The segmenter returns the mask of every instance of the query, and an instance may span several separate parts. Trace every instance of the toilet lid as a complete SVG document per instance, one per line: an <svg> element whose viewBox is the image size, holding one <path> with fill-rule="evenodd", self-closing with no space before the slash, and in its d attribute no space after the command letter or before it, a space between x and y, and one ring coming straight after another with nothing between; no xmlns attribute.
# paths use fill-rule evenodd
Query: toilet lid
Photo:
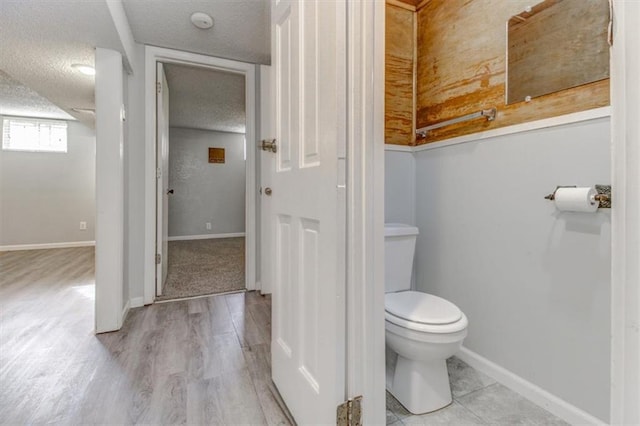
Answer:
<svg viewBox="0 0 640 426"><path fill-rule="evenodd" d="M390 314L408 321L426 324L433 324L437 325L454 323L460 320L462 316L461 310L454 304L440 297L420 292L410 291L404 291L396 293L389 293L385 295L385 309Z"/></svg>

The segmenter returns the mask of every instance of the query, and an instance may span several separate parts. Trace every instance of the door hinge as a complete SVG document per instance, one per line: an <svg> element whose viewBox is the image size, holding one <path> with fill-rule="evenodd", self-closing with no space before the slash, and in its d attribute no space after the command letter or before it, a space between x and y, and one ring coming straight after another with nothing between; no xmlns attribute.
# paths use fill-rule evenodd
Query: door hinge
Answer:
<svg viewBox="0 0 640 426"><path fill-rule="evenodd" d="M157 253L155 257L155 261L157 265L161 264L161 258L162 260L161 254Z"/></svg>
<svg viewBox="0 0 640 426"><path fill-rule="evenodd" d="M157 179L161 178L162 174L162 172L161 168L157 168L156 173L156 177Z"/></svg>
<svg viewBox="0 0 640 426"><path fill-rule="evenodd" d="M160 94L161 92L161 88L162 86L160 82L157 82L156 85L157 90L157 94Z"/></svg>
<svg viewBox="0 0 640 426"><path fill-rule="evenodd" d="M341 404L337 408L337 418L336 422L338 426L362 426L362 396L357 396Z"/></svg>

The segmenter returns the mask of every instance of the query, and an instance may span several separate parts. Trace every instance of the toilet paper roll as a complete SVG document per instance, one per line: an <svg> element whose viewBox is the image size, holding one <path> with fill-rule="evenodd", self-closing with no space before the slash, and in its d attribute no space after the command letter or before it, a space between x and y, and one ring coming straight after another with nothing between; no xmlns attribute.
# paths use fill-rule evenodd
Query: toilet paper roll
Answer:
<svg viewBox="0 0 640 426"><path fill-rule="evenodd" d="M557 209L561 211L582 212L594 212L598 209L599 203L595 198L597 192L595 188L591 187L579 187L575 188L558 188L555 192L554 200Z"/></svg>

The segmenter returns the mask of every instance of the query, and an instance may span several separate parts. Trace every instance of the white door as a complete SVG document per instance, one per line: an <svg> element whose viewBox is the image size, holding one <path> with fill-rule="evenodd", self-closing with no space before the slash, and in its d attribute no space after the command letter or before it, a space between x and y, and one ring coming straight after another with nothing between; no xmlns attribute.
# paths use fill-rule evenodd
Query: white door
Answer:
<svg viewBox="0 0 640 426"><path fill-rule="evenodd" d="M169 147L169 90L162 63L157 63L157 85L158 89L156 92L157 121L156 142L157 146L156 150L157 156L156 162L157 166L157 182L156 186L157 194L156 219L157 230L156 231L156 253L158 254L156 264L156 295L160 296L167 276L168 236L168 204L169 190L168 185L169 173L168 169Z"/></svg>
<svg viewBox="0 0 640 426"><path fill-rule="evenodd" d="M274 382L298 424L334 424L336 420L336 407L345 397L345 303L344 296L345 274L345 171L344 162L346 101L345 84L345 1L272 0L272 33L274 120L277 149L271 171L270 186L269 207L273 243L271 252L273 293L272 374Z"/></svg>

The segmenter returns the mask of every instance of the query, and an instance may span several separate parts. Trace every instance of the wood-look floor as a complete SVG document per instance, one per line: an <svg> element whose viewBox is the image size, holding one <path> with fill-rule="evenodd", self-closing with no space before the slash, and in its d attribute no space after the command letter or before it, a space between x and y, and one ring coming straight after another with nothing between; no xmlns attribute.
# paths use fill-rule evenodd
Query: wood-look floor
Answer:
<svg viewBox="0 0 640 426"><path fill-rule="evenodd" d="M291 424L273 388L270 376L270 299L253 293L242 293L158 304L131 310L122 329L118 332L94 335L94 256L92 247L0 253L0 422L4 424L49 423L74 424Z"/></svg>

